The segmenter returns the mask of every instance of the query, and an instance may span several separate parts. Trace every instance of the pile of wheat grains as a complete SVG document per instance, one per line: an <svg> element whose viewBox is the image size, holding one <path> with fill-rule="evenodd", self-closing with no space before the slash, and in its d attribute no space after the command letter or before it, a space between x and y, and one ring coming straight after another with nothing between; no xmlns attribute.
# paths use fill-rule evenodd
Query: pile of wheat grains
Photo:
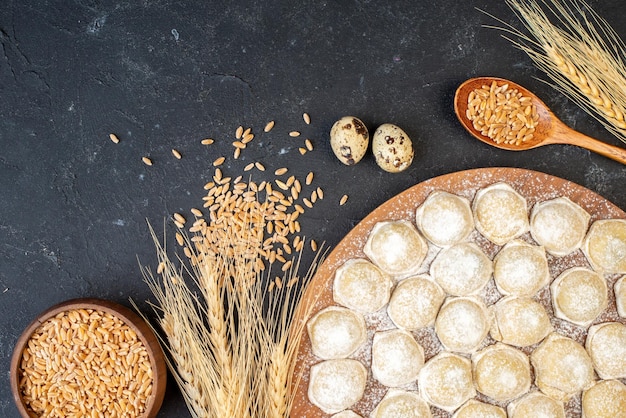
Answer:
<svg viewBox="0 0 626 418"><path fill-rule="evenodd" d="M99 416L112 417L139 417L145 412L146 403L152 391L153 373L148 353L144 345L133 330L119 318L109 313L91 309L77 309L62 312L44 322L33 332L22 355L19 374L19 385L23 401L36 416L73 417Z"/></svg>

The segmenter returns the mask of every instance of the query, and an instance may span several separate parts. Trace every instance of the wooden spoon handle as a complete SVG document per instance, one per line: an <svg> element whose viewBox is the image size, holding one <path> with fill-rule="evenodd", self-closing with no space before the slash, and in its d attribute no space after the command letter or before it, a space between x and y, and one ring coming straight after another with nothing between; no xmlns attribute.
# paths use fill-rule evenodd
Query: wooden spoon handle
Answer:
<svg viewBox="0 0 626 418"><path fill-rule="evenodd" d="M589 150L624 164L626 164L626 149L619 147L610 145L590 137L570 128L561 122L562 123L557 123L548 142L553 143L575 145Z"/></svg>

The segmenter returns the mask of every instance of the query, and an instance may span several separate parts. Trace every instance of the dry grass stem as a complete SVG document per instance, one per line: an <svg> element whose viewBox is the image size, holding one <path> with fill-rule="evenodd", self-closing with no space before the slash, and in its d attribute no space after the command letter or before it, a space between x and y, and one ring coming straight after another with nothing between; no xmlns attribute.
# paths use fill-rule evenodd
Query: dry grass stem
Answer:
<svg viewBox="0 0 626 418"><path fill-rule="evenodd" d="M599 16L584 0L572 0L566 4L556 0L534 1L506 0L510 8L514 11L528 31L528 35L496 18L504 27L498 28L515 36L518 40L507 38L515 45L528 54L538 68L546 72L553 82L553 87L566 95L592 116L601 122L607 130L626 143L626 123L625 119L626 107L626 67L625 60L626 48L623 41L604 19Z"/></svg>

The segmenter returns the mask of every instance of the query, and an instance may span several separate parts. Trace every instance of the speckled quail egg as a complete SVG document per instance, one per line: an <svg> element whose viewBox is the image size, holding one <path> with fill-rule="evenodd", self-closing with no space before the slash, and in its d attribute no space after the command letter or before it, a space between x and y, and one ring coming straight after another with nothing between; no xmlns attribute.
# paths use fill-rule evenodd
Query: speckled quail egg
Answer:
<svg viewBox="0 0 626 418"><path fill-rule="evenodd" d="M377 164L384 170L388 172L395 173L401 172L410 166L413 160L414 152L411 139L408 136L402 129L395 125L387 123L378 127L373 136L372 144L372 148Z"/></svg>
<svg viewBox="0 0 626 418"><path fill-rule="evenodd" d="M333 124L330 133L330 141L332 150L338 159L345 165L353 165L359 162L366 153L369 145L369 133L364 123L358 118L351 116L344 116Z"/></svg>

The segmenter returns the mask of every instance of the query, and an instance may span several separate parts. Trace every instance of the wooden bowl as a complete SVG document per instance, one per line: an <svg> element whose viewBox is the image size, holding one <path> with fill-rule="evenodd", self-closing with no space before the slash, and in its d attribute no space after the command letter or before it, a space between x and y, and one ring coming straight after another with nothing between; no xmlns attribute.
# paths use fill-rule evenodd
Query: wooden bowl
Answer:
<svg viewBox="0 0 626 418"><path fill-rule="evenodd" d="M49 308L36 317L18 339L12 355L10 370L10 384L15 403L23 418L33 418L37 416L25 403L20 389L20 379L23 373L21 363L24 350L27 346L33 334L41 324L63 312L84 309L89 309L110 314L119 319L133 331L146 349L152 370L152 390L145 401L145 411L138 417L145 418L152 418L156 416L161 406L165 394L167 375L167 369L164 354L155 335L149 325L137 314L130 309L115 302L91 298L80 298L66 301Z"/></svg>

